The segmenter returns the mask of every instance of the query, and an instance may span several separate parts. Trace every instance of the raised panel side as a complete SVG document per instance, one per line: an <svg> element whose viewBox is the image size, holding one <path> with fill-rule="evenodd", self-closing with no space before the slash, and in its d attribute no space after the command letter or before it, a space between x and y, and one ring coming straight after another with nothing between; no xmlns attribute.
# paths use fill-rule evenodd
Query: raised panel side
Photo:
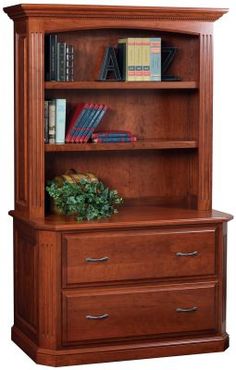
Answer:
<svg viewBox="0 0 236 370"><path fill-rule="evenodd" d="M38 274L37 270L38 256L38 251L35 232L25 224L15 220L14 225L14 294L15 306L14 310L15 316L15 326L22 330L22 331L34 341L37 341L38 319Z"/></svg>
<svg viewBox="0 0 236 370"><path fill-rule="evenodd" d="M226 334L226 312L227 290L227 236L227 223L222 223L224 224L220 225L218 235L219 233L218 242L218 249L219 247L218 256L218 263L219 285L219 295L218 299L219 303L219 319L218 317L219 332L223 334Z"/></svg>

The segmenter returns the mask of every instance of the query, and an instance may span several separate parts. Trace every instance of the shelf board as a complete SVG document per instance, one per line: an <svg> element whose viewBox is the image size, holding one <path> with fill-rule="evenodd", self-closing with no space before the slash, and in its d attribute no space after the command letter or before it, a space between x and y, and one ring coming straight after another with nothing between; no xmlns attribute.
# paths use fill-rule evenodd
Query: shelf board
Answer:
<svg viewBox="0 0 236 370"><path fill-rule="evenodd" d="M92 89L104 90L109 89L109 90L124 89L197 89L198 85L197 81L164 81L160 82L144 81L135 82L117 81L89 81L67 82L63 82L51 81L49 82L45 82L45 88L48 90L75 90Z"/></svg>
<svg viewBox="0 0 236 370"><path fill-rule="evenodd" d="M198 146L197 141L191 140L187 141L187 140L164 140L160 141L146 140L141 141L129 143L93 143L71 144L45 144L45 152L66 152L89 151L99 151L132 150L147 150L160 149L158 150L165 149L180 149L197 148Z"/></svg>

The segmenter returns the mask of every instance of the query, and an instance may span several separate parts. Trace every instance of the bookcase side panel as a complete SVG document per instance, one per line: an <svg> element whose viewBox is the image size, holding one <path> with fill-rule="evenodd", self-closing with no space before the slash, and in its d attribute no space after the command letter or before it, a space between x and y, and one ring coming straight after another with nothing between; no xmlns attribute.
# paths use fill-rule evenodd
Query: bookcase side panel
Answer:
<svg viewBox="0 0 236 370"><path fill-rule="evenodd" d="M29 46L28 51L28 71L29 77L28 92L29 96L28 119L28 141L29 149L28 147L29 177L29 217L33 218L42 217L44 214L44 33L31 31L29 27L28 38L28 42Z"/></svg>
<svg viewBox="0 0 236 370"><path fill-rule="evenodd" d="M43 60L44 54L44 42L43 33L39 32L31 32L29 22L25 21L21 21L15 23L15 161L16 165L15 170L15 210L22 212L26 216L32 218L36 218L44 215L44 146L43 137L44 115L43 109L44 99L44 64Z"/></svg>
<svg viewBox="0 0 236 370"><path fill-rule="evenodd" d="M29 210L28 187L28 160L27 156L28 152L28 124L27 120L28 98L27 94L28 94L27 55L28 45L27 40L27 36L25 31L24 22L19 22L15 24L15 103L15 162L15 209L24 213L27 214Z"/></svg>

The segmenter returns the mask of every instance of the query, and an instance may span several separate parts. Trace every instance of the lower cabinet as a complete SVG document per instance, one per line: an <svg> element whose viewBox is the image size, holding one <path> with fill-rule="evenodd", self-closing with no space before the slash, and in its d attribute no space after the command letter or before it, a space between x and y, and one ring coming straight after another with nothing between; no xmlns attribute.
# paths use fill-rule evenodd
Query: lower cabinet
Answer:
<svg viewBox="0 0 236 370"><path fill-rule="evenodd" d="M45 230L37 229L26 223L14 220L15 287L15 314L12 339L38 363L55 366L95 362L207 352L224 350L228 345L228 337L225 326L226 296L226 223L209 223L139 228L135 229L130 228L115 230Z"/></svg>
<svg viewBox="0 0 236 370"><path fill-rule="evenodd" d="M161 334L172 334L204 332L216 332L217 327L216 298L216 287L214 283L205 283L201 284L192 284L165 286L130 288L101 289L81 291L77 290L68 292L66 290L62 295L63 305L62 316L63 338L63 344L72 344L76 342L98 340L102 341L115 338L128 338L144 336L157 336Z"/></svg>

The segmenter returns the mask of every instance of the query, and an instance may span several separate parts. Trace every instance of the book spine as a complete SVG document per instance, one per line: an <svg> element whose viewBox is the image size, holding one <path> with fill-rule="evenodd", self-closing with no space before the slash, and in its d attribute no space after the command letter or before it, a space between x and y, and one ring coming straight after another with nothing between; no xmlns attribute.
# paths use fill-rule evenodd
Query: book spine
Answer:
<svg viewBox="0 0 236 370"><path fill-rule="evenodd" d="M110 133L104 134L96 134L96 133L92 135L92 138L106 139L107 138L130 138L133 136L130 134L108 134Z"/></svg>
<svg viewBox="0 0 236 370"><path fill-rule="evenodd" d="M86 128L86 132L84 136L83 137L83 141L84 143L88 142L88 141L91 137L94 131L93 127L95 123L99 117L103 110L104 106L102 103L98 108L94 116L87 127Z"/></svg>
<svg viewBox="0 0 236 370"><path fill-rule="evenodd" d="M56 143L61 144L65 142L65 136L66 118L66 99L57 99L55 100L56 104Z"/></svg>
<svg viewBox="0 0 236 370"><path fill-rule="evenodd" d="M45 36L45 52L44 56L45 56L44 60L45 68L45 79L46 81L50 81L50 36L51 35L47 34Z"/></svg>
<svg viewBox="0 0 236 370"><path fill-rule="evenodd" d="M133 136L129 138L95 138L91 140L95 143L121 143L136 142L137 140L138 139L134 136Z"/></svg>
<svg viewBox="0 0 236 370"><path fill-rule="evenodd" d="M127 69L126 76L126 80L129 81L135 81L135 39L133 38L128 38L127 40L126 49L127 47L126 56L126 71Z"/></svg>
<svg viewBox="0 0 236 370"><path fill-rule="evenodd" d="M57 81L65 81L66 79L66 43L58 43L57 46Z"/></svg>
<svg viewBox="0 0 236 370"><path fill-rule="evenodd" d="M81 132L81 130L87 119L89 119L89 117L91 113L93 108L93 104L88 104L90 103L86 104L85 110L81 116L82 117L79 117L78 121L77 121L75 129L73 130L73 134L71 140L72 143L74 143L79 139Z"/></svg>
<svg viewBox="0 0 236 370"><path fill-rule="evenodd" d="M49 37L49 66L50 70L49 77L50 81L52 80L56 81L57 75L57 35L55 34L50 34Z"/></svg>
<svg viewBox="0 0 236 370"><path fill-rule="evenodd" d="M44 104L44 123L45 121L44 130L44 141L45 143L49 143L49 101L45 101Z"/></svg>
<svg viewBox="0 0 236 370"><path fill-rule="evenodd" d="M74 47L71 45L66 45L66 66L65 77L66 81L74 81Z"/></svg>
<svg viewBox="0 0 236 370"><path fill-rule="evenodd" d="M105 105L103 105L101 110L100 110L98 115L96 115L96 119L95 117L92 123L91 121L91 124L89 128L89 131L84 140L84 142L89 142L87 141L91 138L94 131L98 126L101 122L104 116L107 111L108 107Z"/></svg>
<svg viewBox="0 0 236 370"><path fill-rule="evenodd" d="M153 81L161 81L161 38L150 38L150 80Z"/></svg>
<svg viewBox="0 0 236 370"><path fill-rule="evenodd" d="M67 125L66 132L66 136L65 140L66 142L70 142L71 135L72 129L73 129L77 119L81 113L84 108L85 103L81 103L77 105L75 110L73 111L73 115L71 111L71 115L69 121Z"/></svg>
<svg viewBox="0 0 236 370"><path fill-rule="evenodd" d="M55 100L50 100L48 104L49 104L49 144L55 144L56 138L56 107Z"/></svg>
<svg viewBox="0 0 236 370"><path fill-rule="evenodd" d="M142 81L143 77L142 62L142 38L135 38L135 81Z"/></svg>
<svg viewBox="0 0 236 370"><path fill-rule="evenodd" d="M114 135L119 134L123 134L132 135L131 131L121 130L105 130L101 131L97 131L92 134L95 136L97 136L102 134L102 135L106 134L104 135L112 134L110 135L116 134Z"/></svg>
<svg viewBox="0 0 236 370"><path fill-rule="evenodd" d="M66 137L66 142L71 143L73 142L73 138L75 134L76 136L76 131L79 129L80 125L83 120L83 117L86 113L89 106L89 104L85 103L82 109L75 120L74 124L68 135L67 139Z"/></svg>
<svg viewBox="0 0 236 370"><path fill-rule="evenodd" d="M143 38L142 54L143 60L142 64L143 66L143 81L150 81L150 39L148 38Z"/></svg>
<svg viewBox="0 0 236 370"><path fill-rule="evenodd" d="M80 135L76 138L76 142L78 142L83 143L90 130L90 128L94 121L99 111L100 105L97 104L92 108L91 113L86 121L83 126L80 132Z"/></svg>

